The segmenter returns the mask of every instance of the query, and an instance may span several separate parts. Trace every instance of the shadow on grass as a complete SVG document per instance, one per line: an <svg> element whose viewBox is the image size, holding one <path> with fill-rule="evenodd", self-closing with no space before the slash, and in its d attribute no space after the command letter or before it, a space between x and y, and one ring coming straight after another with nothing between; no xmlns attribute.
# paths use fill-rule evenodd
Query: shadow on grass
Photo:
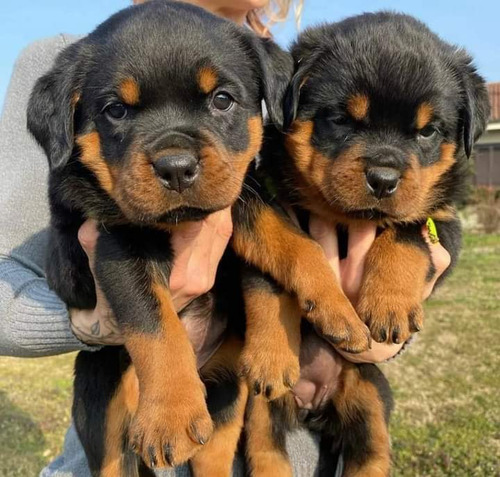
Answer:
<svg viewBox="0 0 500 477"><path fill-rule="evenodd" d="M33 421L30 415L13 404L7 397L5 392L0 391L0 476L11 477L17 477L36 476L44 465L46 459L42 456L46 448L46 442L43 433L38 424Z"/></svg>

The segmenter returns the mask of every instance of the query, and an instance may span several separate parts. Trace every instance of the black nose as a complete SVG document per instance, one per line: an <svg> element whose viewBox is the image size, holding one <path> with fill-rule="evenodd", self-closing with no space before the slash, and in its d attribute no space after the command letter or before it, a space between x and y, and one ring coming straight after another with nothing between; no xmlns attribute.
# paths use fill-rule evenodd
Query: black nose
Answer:
<svg viewBox="0 0 500 477"><path fill-rule="evenodd" d="M178 191L180 193L193 185L199 173L198 159L193 155L189 154L177 154L179 155L174 155L163 157L154 162L153 165L156 172L161 179L164 185L169 189Z"/></svg>
<svg viewBox="0 0 500 477"><path fill-rule="evenodd" d="M400 172L392 168L384 167L375 167L369 169L366 173L366 181L369 192L378 199L392 196L397 189L400 178Z"/></svg>

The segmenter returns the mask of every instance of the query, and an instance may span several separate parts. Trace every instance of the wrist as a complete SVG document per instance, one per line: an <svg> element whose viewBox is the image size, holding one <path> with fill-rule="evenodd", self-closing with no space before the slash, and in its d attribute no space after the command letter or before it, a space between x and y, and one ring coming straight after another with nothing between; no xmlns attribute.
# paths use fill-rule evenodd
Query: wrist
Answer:
<svg viewBox="0 0 500 477"><path fill-rule="evenodd" d="M76 338L82 342L88 345L94 345L98 344L95 338L92 334L92 326L91 324L92 320L93 310L86 310L74 308L69 308L70 325L71 329Z"/></svg>
<svg viewBox="0 0 500 477"><path fill-rule="evenodd" d="M124 340L116 324L111 317L104 313L99 313L97 309L91 310L85 310L73 308L69 310L71 326L73 333L79 340L88 345L122 345Z"/></svg>

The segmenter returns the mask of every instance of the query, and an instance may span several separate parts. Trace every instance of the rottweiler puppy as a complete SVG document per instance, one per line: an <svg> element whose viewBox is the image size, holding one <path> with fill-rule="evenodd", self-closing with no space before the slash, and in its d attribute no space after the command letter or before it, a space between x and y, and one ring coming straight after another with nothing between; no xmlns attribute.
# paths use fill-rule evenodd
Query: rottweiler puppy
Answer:
<svg viewBox="0 0 500 477"><path fill-rule="evenodd" d="M318 247L307 238L308 217L311 211L339 229L369 220L378 227L378 235L368 254L356 312L377 342L401 343L423 327L422 299L424 287L434 274L429 248L420 231L430 217L434 222L441 242L451 256L450 271L456 263L461 241L461 231L454 204L462 198L467 181L468 161L473 145L485 128L490 109L484 81L477 73L467 52L446 43L420 22L404 14L378 13L358 16L305 31L291 48L296 68L285 102L285 135L269 127L263 147L259 196L267 196L266 203L246 193L238 227L247 227L247 234L235 237L235 250L257 268L245 274L246 340L242 358L243 369L256 395L263 394L274 402L265 418L266 407L261 398L252 398L261 409L260 425L249 420L247 433L260 432L253 445L271 448L286 461L283 444L286 427L300 424L295 404L287 392L299 375L299 356L302 316L319 325L311 316L324 303L296 286L307 284L337 300L336 313L348 316L354 311L338 285L319 267L314 275L310 265L317 266ZM345 362L336 390L320 409L310 412L304 423L323 434L330 454L342 454L343 476L387 476L390 468L390 451L387 425L391 403L389 384L374 365L356 366ZM329 333L319 326L326 340L356 352L348 337L337 332ZM282 211L292 208L302 225L302 231ZM273 255L265 255L251 243L264 244ZM290 475L290 468L286 463L274 475ZM269 432L263 438L262 420L266 419ZM310 327L303 327L304 333L312 333Z"/></svg>
<svg viewBox="0 0 500 477"><path fill-rule="evenodd" d="M52 214L47 269L48 283L70 307L86 309L96 306L94 281L85 255L78 242L77 233L84 220L91 218L99 222L100 232L96 250L96 277L124 334L125 346L80 353L77 357L73 417L93 475L118 476L148 474L148 467L174 466L192 458L193 470L203 469L203 475L229 475L242 424L247 392L238 380L236 368L242 333L235 329L202 371L203 383L197 371L195 355L174 308L168 286L173 257L168 235L185 222L201 219L234 203L239 197L247 169L260 150L263 132L261 104L264 99L272 122L282 123L281 103L293 71L292 57L268 40L259 39L249 31L192 6L176 2L154 1L122 10L100 25L93 33L62 51L51 71L37 81L29 103L28 127L48 156L50 166L49 197ZM224 316L243 313L232 256L225 257L214 292L193 302L183 314Z"/></svg>

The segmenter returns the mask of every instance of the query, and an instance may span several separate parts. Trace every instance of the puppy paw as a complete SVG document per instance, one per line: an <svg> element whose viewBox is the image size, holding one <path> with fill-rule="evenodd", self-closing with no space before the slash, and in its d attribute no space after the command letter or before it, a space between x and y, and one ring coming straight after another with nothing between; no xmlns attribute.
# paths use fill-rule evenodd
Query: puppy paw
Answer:
<svg viewBox="0 0 500 477"><path fill-rule="evenodd" d="M347 298L343 293L330 289L321 295L313 298L308 298L300 301L305 316L316 328L319 333L338 348L347 352L354 353L359 353L368 350L370 346L370 334L368 329L365 324L361 321L353 307Z"/></svg>
<svg viewBox="0 0 500 477"><path fill-rule="evenodd" d="M421 304L422 298L409 291L407 294L397 293L386 294L378 292L374 293L370 290L365 290L360 298L357 309L359 315L369 328L373 339L378 342L399 343L405 342L409 338L412 333L420 331L423 327L424 312Z"/></svg>
<svg viewBox="0 0 500 477"><path fill-rule="evenodd" d="M183 398L172 396L168 398L155 396L142 399L130 428L130 441L132 449L141 456L145 463L152 468L177 466L187 461L205 444L209 441L213 431L213 422L208 412L203 393L200 389L195 387L192 393L183 392ZM179 386L184 386L184 383L179 382Z"/></svg>
<svg viewBox="0 0 500 477"><path fill-rule="evenodd" d="M299 379L300 375L300 369L298 351L295 353L287 343L282 343L276 346L256 346L254 343L250 342L245 345L243 350L240 363L242 376L244 376L249 384L250 391L256 395L263 394L267 399L272 400L279 398L290 391Z"/></svg>

